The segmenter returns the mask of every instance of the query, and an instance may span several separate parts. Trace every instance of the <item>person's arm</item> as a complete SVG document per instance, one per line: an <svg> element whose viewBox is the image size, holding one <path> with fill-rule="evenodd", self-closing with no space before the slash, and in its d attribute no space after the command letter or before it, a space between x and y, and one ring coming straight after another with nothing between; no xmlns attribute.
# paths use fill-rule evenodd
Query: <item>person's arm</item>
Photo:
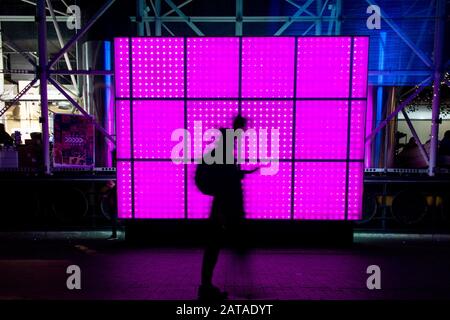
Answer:
<svg viewBox="0 0 450 320"><path fill-rule="evenodd" d="M255 172L259 170L259 167L256 167L256 168L249 170L241 170L241 173L245 175L246 174L250 174Z"/></svg>

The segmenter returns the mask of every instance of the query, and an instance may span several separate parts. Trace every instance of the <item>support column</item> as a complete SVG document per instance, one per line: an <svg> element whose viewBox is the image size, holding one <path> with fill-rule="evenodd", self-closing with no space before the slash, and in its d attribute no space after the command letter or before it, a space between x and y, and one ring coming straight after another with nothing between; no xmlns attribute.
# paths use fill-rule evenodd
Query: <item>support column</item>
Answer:
<svg viewBox="0 0 450 320"><path fill-rule="evenodd" d="M137 35L140 36L144 36L144 24L143 20L145 5L144 0L136 0L136 13L137 31Z"/></svg>
<svg viewBox="0 0 450 320"><path fill-rule="evenodd" d="M316 0L316 7L317 15L319 19L315 21L315 35L319 36L320 35L321 35L322 26L322 22L321 20L323 11L322 10L322 0Z"/></svg>
<svg viewBox="0 0 450 320"><path fill-rule="evenodd" d="M335 35L340 35L341 33L341 29L342 11L342 0L336 0L336 11L335 30Z"/></svg>
<svg viewBox="0 0 450 320"><path fill-rule="evenodd" d="M243 34L243 0L236 0L236 16L235 31L235 35L238 36L242 36Z"/></svg>
<svg viewBox="0 0 450 320"><path fill-rule="evenodd" d="M161 36L161 29L162 25L160 16L161 14L161 0L155 0L155 35L157 36Z"/></svg>
<svg viewBox="0 0 450 320"><path fill-rule="evenodd" d="M433 89L432 112L431 134L430 139L430 152L429 156L430 158L428 172L430 176L434 176L435 174L438 155L438 141L439 127L440 105L440 84L442 77L442 58L444 35L445 22L444 18L445 12L445 0L436 0L436 16L434 42L434 70Z"/></svg>
<svg viewBox="0 0 450 320"><path fill-rule="evenodd" d="M46 0L37 0L37 7L36 18L38 25L38 41L39 61L38 72L40 84L41 110L41 116L40 121L42 124L42 136L43 158L43 169L45 174L50 174L50 163L49 140L48 106L47 85L47 48L46 44L47 40L46 11Z"/></svg>

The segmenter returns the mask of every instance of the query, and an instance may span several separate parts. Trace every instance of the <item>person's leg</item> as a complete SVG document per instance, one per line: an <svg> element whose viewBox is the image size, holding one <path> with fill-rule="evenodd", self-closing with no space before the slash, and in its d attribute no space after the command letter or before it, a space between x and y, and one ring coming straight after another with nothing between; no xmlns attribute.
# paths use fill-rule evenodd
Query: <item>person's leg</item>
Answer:
<svg viewBox="0 0 450 320"><path fill-rule="evenodd" d="M198 294L200 300L222 300L227 298L227 292L221 292L218 288L214 286L212 281L214 270L218 260L219 255L223 240L223 231L221 227L211 221L210 227L208 231L207 244L204 252L202 264L201 277L201 283Z"/></svg>
<svg viewBox="0 0 450 320"><path fill-rule="evenodd" d="M201 285L204 286L212 286L212 279L215 266L216 266L220 250L219 246L215 244L216 245L208 245L205 250L204 252L202 265L201 278Z"/></svg>

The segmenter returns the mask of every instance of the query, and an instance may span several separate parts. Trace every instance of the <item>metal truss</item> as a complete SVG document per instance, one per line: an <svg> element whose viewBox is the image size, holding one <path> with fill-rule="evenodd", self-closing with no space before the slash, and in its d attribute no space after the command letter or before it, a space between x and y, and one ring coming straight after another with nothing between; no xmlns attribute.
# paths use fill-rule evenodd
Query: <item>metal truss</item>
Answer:
<svg viewBox="0 0 450 320"><path fill-rule="evenodd" d="M0 117L14 104L39 80L41 113L43 155L44 161L44 165L43 169L45 174L51 174L49 142L48 95L48 82L50 82L80 113L91 121L97 130L101 132L106 138L115 143L115 139L82 108L67 92L57 81L51 78L52 75L69 75L76 91L75 95L79 95L77 83L74 75L105 75L112 74L112 71L106 70L73 70L67 52L89 29L108 9L116 0L108 0L90 20L65 44L58 26L58 21L67 21L67 16L56 16L50 0L39 0L35 3L27 0L22 1L36 6L36 17L20 16L0 16L0 21L17 22L38 22L38 56L39 62L38 64L11 41L7 40L6 45L14 51L22 54L30 63L35 68L34 72L36 76L13 100L6 103L4 108L0 109ZM52 22L56 32L61 49L53 57L49 62L47 52L47 22ZM53 70L51 69L63 56L67 66L67 70ZM7 72L13 73L17 72L22 73L32 71L30 70L7 70ZM50 17L45 14L48 9Z"/></svg>
<svg viewBox="0 0 450 320"><path fill-rule="evenodd" d="M386 23L424 64L430 70L421 70L389 71L379 70L369 71L369 75L415 75L424 76L425 80L417 86L416 90L407 98L383 121L367 136L366 142L370 142L376 135L382 129L401 111L404 115L407 123L424 159L429 165L428 172L430 176L434 175L436 169L438 137L440 94L440 85L443 75L442 53L443 48L445 21L445 0L434 0L436 4L434 50L433 60L415 43L408 36L386 12L381 10L381 17ZM235 23L235 36L242 36L244 24L253 23L264 23L283 22L282 26L273 35L280 36L294 23L310 23L304 34L315 28L315 35L324 34L323 24L328 23L328 35L333 34L337 35L341 34L342 11L342 0L305 0L302 5L292 0L285 0L298 10L291 16L246 16L243 12L243 0L235 0L236 16L187 16L181 9L194 0L187 0L177 6L170 0L137 0L137 15L129 18L137 24L137 32L138 36L151 35L149 23L154 24L154 36L161 36L163 27L172 37L174 33L167 27L165 23L178 22L184 23L200 37L204 34L195 23ZM431 79L433 83L433 92L431 134L430 154L427 153L416 132L412 123L404 110L425 87ZM161 5L163 1L172 9L165 13L161 13ZM366 0L368 5L377 5L376 0ZM328 5L331 10L330 15L323 15Z"/></svg>
<svg viewBox="0 0 450 320"><path fill-rule="evenodd" d="M293 0L284 0L298 9L292 16L245 16L243 10L243 0L235 0L236 14L233 16L188 16L183 12L182 8L194 1L192 0L187 0L176 6L172 0L136 0L136 16L131 16L130 20L137 23L137 34L140 36L151 36L151 31L150 23L154 24L154 36L162 36L163 27L169 34L173 34L166 24L175 22L184 23L198 36L204 36L205 34L196 23L235 23L235 35L239 36L243 35L244 24L253 23L283 23L283 25L276 31L274 35L279 36L283 34L289 26L295 23L311 23L310 30L315 27L315 35L321 35L324 23L328 23L327 35L340 34L341 28L341 18L342 0L308 0L303 4L298 4ZM165 13L161 13L161 4L164 2L172 9ZM324 14L326 8L331 9L329 15Z"/></svg>
<svg viewBox="0 0 450 320"><path fill-rule="evenodd" d="M283 0L297 9L292 16L258 16L244 15L243 4L244 0L235 0L235 16L188 16L182 9L196 0L186 0L177 5L171 0L136 0L136 15L129 18L132 22L136 22L136 35L141 36L162 36L163 32L175 37L175 34L167 24L175 22L184 24L198 36L205 36L204 25L208 23L233 23L235 27L234 35L243 36L246 24L259 23L283 23L275 32L274 36L282 36L290 26L297 23L309 24L304 35L313 30L315 35L340 35L342 21L351 17L342 17L342 2L352 0L302 0L302 4L294 0ZM38 21L39 65L34 64L37 76L33 81L41 80L41 100L43 131L43 140L46 172L49 173L50 163L48 146L47 79L67 98L64 88L50 77L55 74L64 75L70 75L73 85L77 83L75 75L112 74L109 70L74 70L71 66L66 55L68 50L81 38L98 18L113 4L115 0L107 0L101 8L83 27L74 37L64 44L58 31L57 22L67 21L68 17L61 13L56 16L49 0L37 0L37 16L0 16L0 22L33 22ZM436 168L439 116L440 94L440 85L443 78L444 68L450 67L450 61L444 66L442 58L445 22L445 0L434 0L436 4L434 43L434 52L433 59L424 53L390 17L388 12L381 11L381 17L386 23L424 64L430 70L405 70L401 71L375 70L369 71L369 75L394 75L404 76L413 75L422 76L426 79L416 86L416 90L408 97L382 122L366 138L366 143L372 139L400 112L406 114L403 110L423 89L426 83L432 79L433 85L433 91L431 137L431 147L428 155L414 129L409 117L404 116L420 149L422 155L429 165L428 171L429 175L434 175ZM49 62L46 57L46 21L54 24L61 49ZM52 70L51 68L61 57L65 57L67 70ZM87 117L91 118L73 98L68 100ZM95 127L112 141L114 139L98 125ZM171 10L163 13L161 8L164 2ZM7 41L9 47L18 52L24 52ZM366 0L368 5L377 5L376 0ZM34 5L33 1L23 0L24 1ZM329 8L329 13L325 14L325 8ZM47 10L51 16L45 15ZM26 60L33 60L29 56ZM448 80L443 80L449 85ZM202 28L198 27L201 22Z"/></svg>

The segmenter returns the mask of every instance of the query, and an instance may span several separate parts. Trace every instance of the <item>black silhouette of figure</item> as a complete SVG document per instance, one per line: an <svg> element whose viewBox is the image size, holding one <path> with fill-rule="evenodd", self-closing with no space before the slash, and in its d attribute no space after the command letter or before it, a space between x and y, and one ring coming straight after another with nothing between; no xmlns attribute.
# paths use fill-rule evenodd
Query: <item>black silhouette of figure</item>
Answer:
<svg viewBox="0 0 450 320"><path fill-rule="evenodd" d="M442 156L450 156L450 130L447 130L444 134L444 136L439 145L439 154Z"/></svg>
<svg viewBox="0 0 450 320"><path fill-rule="evenodd" d="M226 237L231 238L237 234L244 216L243 193L241 182L245 175L256 171L258 169L250 170L241 170L235 159L233 164L226 164L227 147L225 142L226 133L226 129L220 129L222 134L221 139L218 140L216 148L211 151L211 155L215 157L217 148L222 148L223 161L220 163L213 164L214 168L215 189L211 212L208 222L207 243L203 257L201 276L201 283L198 293L199 300L223 300L227 298L227 293L223 292L212 283L213 272L217 262L220 250ZM246 123L246 119L241 116L237 116L234 120L234 130L241 129L245 129Z"/></svg>
<svg viewBox="0 0 450 320"><path fill-rule="evenodd" d="M12 137L5 131L5 125L1 123L0 124L0 144L4 144L6 146L13 146L14 141Z"/></svg>

